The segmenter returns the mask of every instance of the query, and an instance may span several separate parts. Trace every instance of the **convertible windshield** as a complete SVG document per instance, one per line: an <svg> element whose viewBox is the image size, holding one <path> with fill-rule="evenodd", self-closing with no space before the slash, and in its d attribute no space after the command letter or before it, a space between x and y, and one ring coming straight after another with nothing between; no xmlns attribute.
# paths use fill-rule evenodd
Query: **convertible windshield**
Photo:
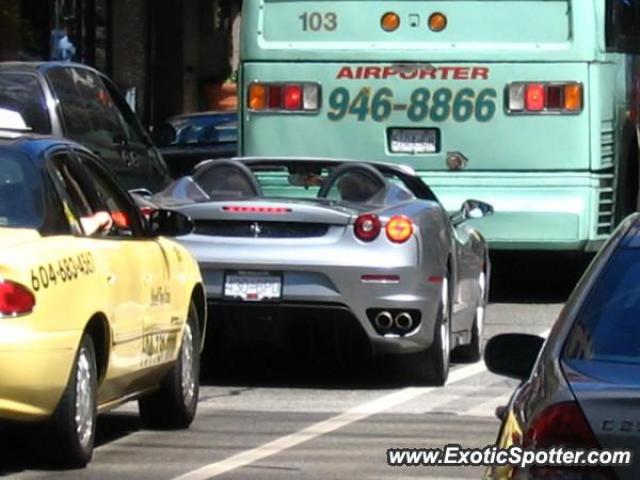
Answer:
<svg viewBox="0 0 640 480"><path fill-rule="evenodd" d="M372 166L360 163L328 165L307 164L271 165L258 164L246 165L236 160L213 160L197 168L192 176L180 178L159 195L166 198L196 202L250 198L292 198L328 200L343 202L375 205L412 199L416 198L400 178L388 173L384 175Z"/></svg>
<svg viewBox="0 0 640 480"><path fill-rule="evenodd" d="M43 223L43 192L39 173L28 157L16 152L0 148L0 227L31 228L40 228Z"/></svg>

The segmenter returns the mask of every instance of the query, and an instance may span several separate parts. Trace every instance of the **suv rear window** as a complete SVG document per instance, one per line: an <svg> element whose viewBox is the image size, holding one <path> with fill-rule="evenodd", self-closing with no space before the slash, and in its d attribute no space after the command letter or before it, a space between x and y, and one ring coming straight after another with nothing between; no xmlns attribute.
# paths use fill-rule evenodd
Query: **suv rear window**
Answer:
<svg viewBox="0 0 640 480"><path fill-rule="evenodd" d="M39 173L29 159L21 154L10 150L0 149L0 227L33 228L39 229L43 224L43 191Z"/></svg>
<svg viewBox="0 0 640 480"><path fill-rule="evenodd" d="M615 253L583 307L575 324L565 347L565 358L630 364L640 364L640 249L622 249Z"/></svg>
<svg viewBox="0 0 640 480"><path fill-rule="evenodd" d="M17 112L21 114L27 126L33 130L33 132L41 134L51 134L51 128L50 120L43 91L36 76L27 74L11 73L2 73L0 76L0 108Z"/></svg>

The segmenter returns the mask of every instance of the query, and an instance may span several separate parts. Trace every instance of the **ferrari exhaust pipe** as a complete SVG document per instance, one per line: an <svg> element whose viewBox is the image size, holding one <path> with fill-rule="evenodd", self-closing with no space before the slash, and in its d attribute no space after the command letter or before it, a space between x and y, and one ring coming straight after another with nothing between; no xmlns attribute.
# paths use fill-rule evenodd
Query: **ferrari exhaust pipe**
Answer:
<svg viewBox="0 0 640 480"><path fill-rule="evenodd" d="M403 331L407 331L411 330L414 324L412 316L406 312L402 312L396 316L394 321L396 328Z"/></svg>
<svg viewBox="0 0 640 480"><path fill-rule="evenodd" d="M376 315L374 319L374 323L377 328L381 330L386 330L390 329L393 325L393 318L390 312L386 311L382 311Z"/></svg>

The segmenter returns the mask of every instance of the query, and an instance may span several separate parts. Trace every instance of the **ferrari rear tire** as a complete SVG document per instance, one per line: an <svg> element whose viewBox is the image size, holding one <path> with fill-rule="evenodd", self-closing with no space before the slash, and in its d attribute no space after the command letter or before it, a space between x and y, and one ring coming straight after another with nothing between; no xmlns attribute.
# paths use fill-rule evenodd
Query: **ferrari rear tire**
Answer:
<svg viewBox="0 0 640 480"><path fill-rule="evenodd" d="M176 361L167 374L157 391L139 399L139 409L142 423L145 427L155 429L184 429L189 427L195 417L197 407L199 391L200 356L200 335L197 308L191 302L188 318L184 328L181 347Z"/></svg>
<svg viewBox="0 0 640 480"><path fill-rule="evenodd" d="M53 415L47 424L49 447L47 455L52 462L68 468L84 468L92 458L95 438L97 415L96 393L97 389L97 372L95 348L91 337L85 333L81 340L67 387Z"/></svg>
<svg viewBox="0 0 640 480"><path fill-rule="evenodd" d="M471 340L469 344L459 346L453 352L453 357L455 361L470 363L478 362L482 357L482 334L483 330L486 301L486 275L483 271L479 278L480 294L471 332Z"/></svg>
<svg viewBox="0 0 640 480"><path fill-rule="evenodd" d="M445 385L448 377L450 361L451 332L450 311L450 297L448 283L448 277L444 277L442 288L442 294L434 326L433 344L426 350L413 354L403 356L403 366L410 379L416 383L437 386Z"/></svg>

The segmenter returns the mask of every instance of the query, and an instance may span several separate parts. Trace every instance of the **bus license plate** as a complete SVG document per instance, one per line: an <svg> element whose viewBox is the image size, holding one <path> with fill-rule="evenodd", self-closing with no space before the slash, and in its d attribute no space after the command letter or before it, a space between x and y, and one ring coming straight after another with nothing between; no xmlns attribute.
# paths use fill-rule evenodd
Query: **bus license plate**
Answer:
<svg viewBox="0 0 640 480"><path fill-rule="evenodd" d="M427 128L393 128L388 131L389 139L389 148L392 153L406 153L411 154L434 153L438 151L438 133L437 129Z"/></svg>
<svg viewBox="0 0 640 480"><path fill-rule="evenodd" d="M224 284L224 297L229 298L240 299L244 301L255 301L276 300L281 298L282 288L282 279L280 275L276 275L266 272L235 272L226 274Z"/></svg>

